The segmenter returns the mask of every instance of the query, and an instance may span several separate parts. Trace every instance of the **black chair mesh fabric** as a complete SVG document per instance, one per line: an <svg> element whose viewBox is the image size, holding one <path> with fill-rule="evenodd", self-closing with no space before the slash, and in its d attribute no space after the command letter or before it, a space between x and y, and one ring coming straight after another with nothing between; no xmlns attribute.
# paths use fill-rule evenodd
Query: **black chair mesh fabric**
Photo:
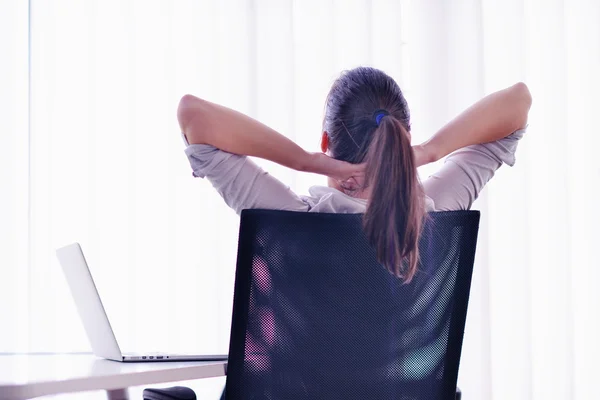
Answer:
<svg viewBox="0 0 600 400"><path fill-rule="evenodd" d="M379 264L362 231L361 215L304 213L267 210L242 211L226 391L226 400L251 399L293 400L298 399L454 399L479 221L479 211L462 211L430 213L420 243L421 261L418 272L410 284L404 284Z"/></svg>

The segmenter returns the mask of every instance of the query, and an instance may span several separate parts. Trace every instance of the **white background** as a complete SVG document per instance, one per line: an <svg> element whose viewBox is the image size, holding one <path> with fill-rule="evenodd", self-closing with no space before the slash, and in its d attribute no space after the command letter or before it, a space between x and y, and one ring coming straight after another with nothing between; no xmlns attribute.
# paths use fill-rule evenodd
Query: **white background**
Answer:
<svg viewBox="0 0 600 400"><path fill-rule="evenodd" d="M484 212L458 385L469 399L594 399L600 336L598 245L600 170L596 155L599 137L600 3L596 0L295 0L179 1L134 0L1 0L0 11L0 351L89 351L89 347L54 255L54 248L76 241L81 242L120 343L126 350L202 352L227 352L228 345L238 220L206 182L192 178L179 135L175 113L179 97L188 92L242 111L279 130L309 150L317 152L325 95L340 71L360 65L373 65L394 76L404 90L413 115L413 141L422 141L467 106L486 94L523 80L529 85L534 100L527 133L519 147L516 167L501 169L475 206ZM263 161L264 167L302 194L325 178L293 172ZM223 380L193 384L197 390L215 397ZM436 166L420 170L423 177Z"/></svg>

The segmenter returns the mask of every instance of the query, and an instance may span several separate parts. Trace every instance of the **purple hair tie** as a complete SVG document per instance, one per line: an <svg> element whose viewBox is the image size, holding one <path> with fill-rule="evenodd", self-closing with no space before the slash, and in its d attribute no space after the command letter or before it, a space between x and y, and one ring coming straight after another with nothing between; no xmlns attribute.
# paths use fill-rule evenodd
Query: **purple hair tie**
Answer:
<svg viewBox="0 0 600 400"><path fill-rule="evenodd" d="M389 113L387 110L380 109L378 110L377 110L373 113L377 127L378 125L379 127L381 119L385 116L390 114Z"/></svg>

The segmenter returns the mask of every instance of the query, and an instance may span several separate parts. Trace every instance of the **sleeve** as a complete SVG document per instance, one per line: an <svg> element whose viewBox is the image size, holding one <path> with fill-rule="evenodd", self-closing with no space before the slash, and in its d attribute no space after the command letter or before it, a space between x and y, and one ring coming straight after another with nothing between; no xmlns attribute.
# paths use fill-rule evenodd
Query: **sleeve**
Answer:
<svg viewBox="0 0 600 400"><path fill-rule="evenodd" d="M193 171L194 176L208 179L227 204L231 208L239 215L243 209L259 208L298 211L308 211L309 207L302 199L289 188L263 170L255 163L247 157L226 152L212 146L192 144L187 147L185 151Z"/></svg>
<svg viewBox="0 0 600 400"><path fill-rule="evenodd" d="M521 129L502 139L489 143L470 146L460 149L448 156L444 164L439 170L424 181L423 185L426 195L433 200L437 211L461 210L469 209L489 180L494 176L495 172L503 163L513 167L515 163L515 154L519 140L523 137L526 129Z"/></svg>

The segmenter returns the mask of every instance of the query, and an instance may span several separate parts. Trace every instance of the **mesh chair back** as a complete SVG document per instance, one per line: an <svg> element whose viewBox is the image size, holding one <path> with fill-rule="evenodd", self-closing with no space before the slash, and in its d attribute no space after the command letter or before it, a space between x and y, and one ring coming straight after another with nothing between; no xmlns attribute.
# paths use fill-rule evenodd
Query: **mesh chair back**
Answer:
<svg viewBox="0 0 600 400"><path fill-rule="evenodd" d="M309 213L266 210L244 210L241 219L226 391L226 400L251 399L293 400L298 399L427 399L454 399L479 222L479 211L430 212L420 243L421 260L418 272L410 284L404 284L376 261L375 255L362 230L361 215Z"/></svg>

